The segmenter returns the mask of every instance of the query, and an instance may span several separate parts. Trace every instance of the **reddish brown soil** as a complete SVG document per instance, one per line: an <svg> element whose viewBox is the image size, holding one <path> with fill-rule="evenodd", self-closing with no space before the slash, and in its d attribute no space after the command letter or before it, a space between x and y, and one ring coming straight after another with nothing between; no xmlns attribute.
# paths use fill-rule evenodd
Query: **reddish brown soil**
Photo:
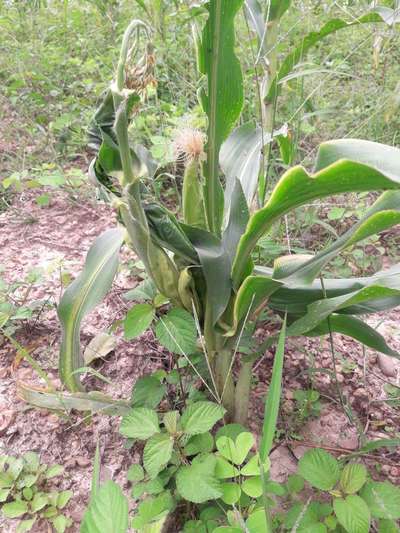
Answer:
<svg viewBox="0 0 400 533"><path fill-rule="evenodd" d="M272 455L272 472L275 479L281 480L296 468L296 460L307 447L322 445L338 454L353 451L365 440L399 436L400 410L383 402L387 395L383 388L386 383L399 384L400 372L395 366L393 377L385 376L377 362L377 355L367 350L365 357L360 346L338 335L334 338L337 355L337 375L345 396L353 411L356 423L350 423L340 404L335 383L324 373L308 373L307 369L332 369L331 350L327 341L309 341L289 340L286 353L283 408L280 423L282 441ZM28 349L56 386L60 386L57 369L60 329L56 315L56 306L61 293L60 268L75 276L80 270L86 253L94 238L116 222L109 207L90 200L90 194L83 191L78 201L73 201L64 193L52 193L50 207L39 208L34 200L35 192L25 193L14 202L12 209L0 215L1 264L5 267L5 276L9 281L20 279L34 267L50 268L45 281L32 291L30 298L47 299L51 305L34 320L28 322L16 335L18 342ZM67 474L60 479L60 487L73 489L74 496L66 511L75 521L70 532L76 532L90 489L93 456L98 439L102 452L103 475L119 482L127 489L125 474L127 467L138 458L138 451L124 449L122 437L118 433L119 419L98 414L88 420L77 414L62 418L53 413L31 408L17 397L16 386L18 380L37 386L45 384L24 360L14 371L15 350L6 339L0 340L0 431L1 453L17 454L30 450L41 452L43 462L63 464ZM169 356L156 345L151 333L144 334L139 340L128 343L122 340L120 328L115 331L118 341L115 351L98 364L101 373L112 381L112 386L91 377L86 383L89 387L107 392L116 398L128 398L133 383L138 376L167 363ZM105 330L116 320L123 318L127 306L120 294L137 283L123 267L108 298L84 321L81 344L86 345L94 335ZM262 421L264 400L273 360L273 349L258 362L249 422L252 429L257 432ZM293 390L312 385L321 393L323 406L320 418L302 423L293 413L294 405ZM400 453L384 449L365 459L374 474L400 483ZM399 311L386 316L374 318L372 322L392 344L400 349ZM0 520L0 531L14 532L17 521ZM122 255L125 263L134 258L127 252ZM261 327L256 334L265 339L266 331ZM45 532L45 526L39 525L35 531Z"/></svg>

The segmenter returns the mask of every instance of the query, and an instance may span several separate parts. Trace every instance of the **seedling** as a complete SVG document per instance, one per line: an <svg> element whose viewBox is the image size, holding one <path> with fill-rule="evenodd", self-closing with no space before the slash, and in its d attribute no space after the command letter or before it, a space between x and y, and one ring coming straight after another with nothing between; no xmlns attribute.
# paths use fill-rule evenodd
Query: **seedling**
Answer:
<svg viewBox="0 0 400 533"><path fill-rule="evenodd" d="M30 531L34 524L39 521L49 522L57 533L62 533L72 524L72 520L62 513L72 496L72 490L57 491L51 490L51 480L63 474L64 468L58 464L48 465L40 462L40 456L34 452L27 452L20 457L15 457L6 455L0 456L0 499L2 513L4 517L13 519L17 518L22 519L15 530L19 533Z"/></svg>

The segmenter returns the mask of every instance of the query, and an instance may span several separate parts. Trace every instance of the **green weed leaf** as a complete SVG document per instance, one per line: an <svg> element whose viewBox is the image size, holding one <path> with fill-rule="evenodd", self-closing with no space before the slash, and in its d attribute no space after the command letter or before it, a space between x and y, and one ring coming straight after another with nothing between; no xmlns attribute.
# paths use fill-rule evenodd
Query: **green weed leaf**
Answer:
<svg viewBox="0 0 400 533"><path fill-rule="evenodd" d="M340 474L340 469L337 460L331 455L325 451L320 449L313 449L306 452L300 460L299 463L299 474L314 487L321 490L332 490L339 480Z"/></svg>
<svg viewBox="0 0 400 533"><path fill-rule="evenodd" d="M236 483L230 482L221 483L221 487L223 494L221 498L227 505L232 505L238 502L240 498L241 494L241 490L240 486Z"/></svg>
<svg viewBox="0 0 400 533"><path fill-rule="evenodd" d="M340 483L341 487L346 494L354 494L360 490L365 483L367 479L367 471L364 465L358 464L347 464L344 468L341 474Z"/></svg>
<svg viewBox="0 0 400 533"><path fill-rule="evenodd" d="M28 512L28 503L20 500L16 500L9 503L3 504L2 509L3 515L7 518L16 518L22 516Z"/></svg>
<svg viewBox="0 0 400 533"><path fill-rule="evenodd" d="M193 461L192 465L182 467L178 470L176 478L177 487L178 491L183 498L194 503L201 503L221 497L223 493L219 482L215 475L216 459L214 455L200 455Z"/></svg>
<svg viewBox="0 0 400 533"><path fill-rule="evenodd" d="M63 509L68 503L72 497L74 493L70 490L66 490L60 492L57 498L57 502L56 505L58 509Z"/></svg>
<svg viewBox="0 0 400 533"><path fill-rule="evenodd" d="M174 507L174 501L169 491L167 491L154 498L149 498L139 504L137 513L132 522L132 525L135 531L142 530L147 524L151 524L160 520L168 514ZM154 530L149 528L145 530L150 532L155 531L155 533L161 531L158 528Z"/></svg>
<svg viewBox="0 0 400 533"><path fill-rule="evenodd" d="M208 453L212 451L214 446L214 440L212 436L209 432L204 433L192 436L187 443L184 449L185 454L189 456L191 455L195 455L199 453Z"/></svg>
<svg viewBox="0 0 400 533"><path fill-rule="evenodd" d="M226 479L235 477L240 474L239 470L233 465L225 459L223 457L217 456L216 466L215 470L215 474L218 479Z"/></svg>
<svg viewBox="0 0 400 533"><path fill-rule="evenodd" d="M47 494L41 492L37 492L34 496L30 504L32 512L37 512L45 507L49 502L49 500Z"/></svg>
<svg viewBox="0 0 400 533"><path fill-rule="evenodd" d="M364 500L358 496L354 495L349 495L345 499L339 498L334 499L333 504L335 514L339 522L345 529L349 533L369 533L370 529L370 511Z"/></svg>
<svg viewBox="0 0 400 533"><path fill-rule="evenodd" d="M182 355L189 355L196 351L197 330L194 320L190 313L180 308L170 310L172 311L160 318L156 325L155 330L156 335L161 345L165 347L168 351Z"/></svg>
<svg viewBox="0 0 400 533"><path fill-rule="evenodd" d="M72 521L64 515L60 514L51 520L53 526L57 533L64 533L67 528L71 525Z"/></svg>
<svg viewBox="0 0 400 533"><path fill-rule="evenodd" d="M82 533L103 533L107 531L115 533L126 533L128 529L128 503L127 498L123 495L122 491L118 485L112 481L108 481L101 486L89 505L84 515L80 531Z"/></svg>
<svg viewBox="0 0 400 533"><path fill-rule="evenodd" d="M38 454L34 452L27 452L22 456L26 466L25 470L32 473L36 473L39 467L40 463L40 459Z"/></svg>
<svg viewBox="0 0 400 533"><path fill-rule="evenodd" d="M120 433L127 438L134 438L142 440L146 440L160 431L158 417L156 412L150 409L142 407L131 409L129 413L125 415L122 419L120 427Z"/></svg>
<svg viewBox="0 0 400 533"><path fill-rule="evenodd" d="M379 533L399 533L400 530L394 521L385 519L379 521Z"/></svg>
<svg viewBox="0 0 400 533"><path fill-rule="evenodd" d="M259 498L263 493L262 480L260 476L256 476L252 477L246 478L242 484L242 489L244 493L253 498Z"/></svg>
<svg viewBox="0 0 400 533"><path fill-rule="evenodd" d="M138 304L129 310L124 321L124 336L126 340L130 340L140 335L149 328L154 318L155 314L153 306L149 304L144 303L142 304Z"/></svg>
<svg viewBox="0 0 400 533"><path fill-rule="evenodd" d="M49 466L45 473L45 475L46 479L50 479L56 477L60 475L64 472L64 467L56 464L54 465Z"/></svg>
<svg viewBox="0 0 400 533"><path fill-rule="evenodd" d="M372 516L375 518L385 518L395 520L400 519L400 488L395 486L386 480L385 482L369 482L362 488L361 495L371 512Z"/></svg>
<svg viewBox="0 0 400 533"><path fill-rule="evenodd" d="M207 432L212 429L215 424L223 417L226 411L223 407L213 402L205 401L199 401L201 402L196 402L188 406L183 413L181 419L181 426L184 432L189 435L195 435Z"/></svg>
<svg viewBox="0 0 400 533"><path fill-rule="evenodd" d="M143 454L143 460L144 466L151 479L156 477L161 470L165 467L171 458L174 441L172 437L167 433L157 433L148 440L145 446Z"/></svg>
<svg viewBox="0 0 400 533"><path fill-rule="evenodd" d="M252 447L253 447L255 442L252 434L248 432L245 432L238 435L235 442L228 437L223 436L216 440L216 444L217 448L221 455L230 461L237 465L241 465L243 463Z"/></svg>
<svg viewBox="0 0 400 533"><path fill-rule="evenodd" d="M166 391L166 387L155 376L147 375L149 376L144 376L138 379L132 389L131 402L133 407L146 407L150 409L154 409L158 406Z"/></svg>
<svg viewBox="0 0 400 533"><path fill-rule="evenodd" d="M23 533L27 532L31 530L33 526L36 521L36 517L29 519L20 521L16 529L16 533Z"/></svg>
<svg viewBox="0 0 400 533"><path fill-rule="evenodd" d="M127 476L127 480L131 482L135 482L142 481L144 478L144 471L141 465L135 464L128 469Z"/></svg>

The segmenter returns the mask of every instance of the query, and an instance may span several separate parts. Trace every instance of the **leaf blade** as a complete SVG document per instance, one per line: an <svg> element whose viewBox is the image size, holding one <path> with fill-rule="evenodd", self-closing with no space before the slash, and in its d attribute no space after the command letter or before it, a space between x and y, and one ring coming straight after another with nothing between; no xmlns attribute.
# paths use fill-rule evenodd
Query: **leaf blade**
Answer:
<svg viewBox="0 0 400 533"><path fill-rule="evenodd" d="M83 366L82 356L80 350L80 327L84 316L94 308L104 297L110 288L118 267L118 253L123 241L123 232L119 229L113 229L107 231L97 238L87 254L84 268L80 275L66 289L61 299L57 310L62 328L62 338L59 357L59 368L61 380L71 392L84 391L83 387L74 371Z"/></svg>

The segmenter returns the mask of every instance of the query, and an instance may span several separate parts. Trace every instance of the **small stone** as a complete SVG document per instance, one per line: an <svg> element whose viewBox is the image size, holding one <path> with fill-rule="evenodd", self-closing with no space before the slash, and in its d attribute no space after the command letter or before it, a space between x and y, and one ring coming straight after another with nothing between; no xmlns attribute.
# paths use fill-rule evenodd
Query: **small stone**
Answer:
<svg viewBox="0 0 400 533"><path fill-rule="evenodd" d="M388 465L382 465L382 466L381 470L383 474L389 475L391 471L391 467Z"/></svg>
<svg viewBox="0 0 400 533"><path fill-rule="evenodd" d="M80 523L82 519L83 513L81 510L74 510L74 509L69 512L69 515L72 520L77 523Z"/></svg>
<svg viewBox="0 0 400 533"><path fill-rule="evenodd" d="M85 467L90 465L91 463L91 462L88 458L81 456L79 456L75 458L77 463L79 467Z"/></svg>
<svg viewBox="0 0 400 533"><path fill-rule="evenodd" d="M288 413L292 412L293 408L293 402L289 400L287 400L283 402L282 407L284 411L284 412Z"/></svg>
<svg viewBox="0 0 400 533"><path fill-rule="evenodd" d="M348 437L341 439L340 441L340 445L349 450L354 450L358 449L359 445L358 436L356 435L352 435Z"/></svg>
<svg viewBox="0 0 400 533"><path fill-rule="evenodd" d="M58 426L60 422L60 420L58 416L54 414L49 414L47 417L47 419L48 423L52 426Z"/></svg>
<svg viewBox="0 0 400 533"><path fill-rule="evenodd" d="M396 377L400 372L400 362L392 357L386 355L381 353L378 353L377 359L379 367L384 375L388 377Z"/></svg>
<svg viewBox="0 0 400 533"><path fill-rule="evenodd" d="M71 469L75 467L77 463L75 458L69 458L64 464L65 468L67 469Z"/></svg>
<svg viewBox="0 0 400 533"><path fill-rule="evenodd" d="M341 374L337 374L337 380L339 383L343 383L344 381L344 376Z"/></svg>
<svg viewBox="0 0 400 533"><path fill-rule="evenodd" d="M31 378L33 373L31 368L22 368L18 370L18 379L23 380L25 380Z"/></svg>
<svg viewBox="0 0 400 533"><path fill-rule="evenodd" d="M61 387L61 383L60 379L56 378L55 378L51 380L53 387L57 390L59 390Z"/></svg>
<svg viewBox="0 0 400 533"><path fill-rule="evenodd" d="M368 394L366 390L364 388L360 387L361 388L356 389L353 393L355 397L360 398L368 398Z"/></svg>
<svg viewBox="0 0 400 533"><path fill-rule="evenodd" d="M294 394L292 390L289 390L285 391L285 398L288 400L293 400L294 396Z"/></svg>

